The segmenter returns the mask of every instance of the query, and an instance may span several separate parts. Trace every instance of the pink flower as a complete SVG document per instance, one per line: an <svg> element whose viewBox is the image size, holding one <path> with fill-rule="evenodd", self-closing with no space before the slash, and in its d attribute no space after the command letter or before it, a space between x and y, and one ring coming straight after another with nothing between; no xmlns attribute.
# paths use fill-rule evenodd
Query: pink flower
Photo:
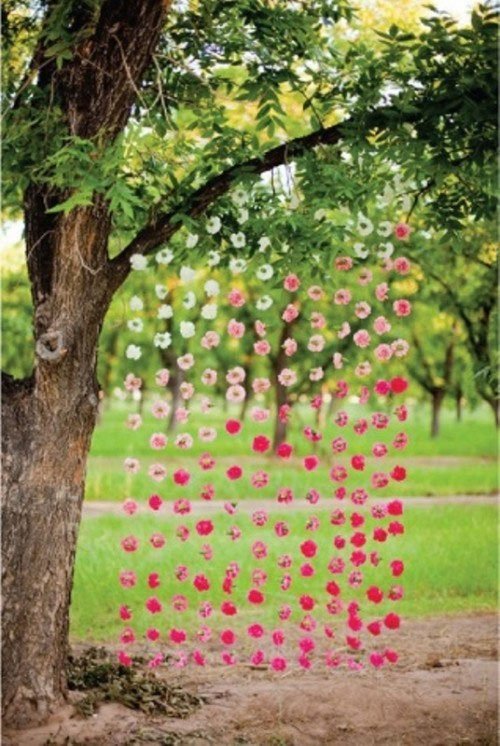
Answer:
<svg viewBox="0 0 500 746"><path fill-rule="evenodd" d="M293 451L293 447L289 443L285 442L282 442L278 447L276 451L277 455L281 458L282 458L286 459L290 457Z"/></svg>
<svg viewBox="0 0 500 746"><path fill-rule="evenodd" d="M305 457L303 461L304 467L307 471L312 471L316 469L318 467L319 463L319 459L318 457L314 455L310 455L310 456Z"/></svg>
<svg viewBox="0 0 500 746"><path fill-rule="evenodd" d="M283 537L288 535L290 531L290 530L287 524L284 521L280 521L275 524L274 528L275 532L278 537Z"/></svg>
<svg viewBox="0 0 500 746"><path fill-rule="evenodd" d="M270 410L259 407L253 407L251 411L250 415L253 421L258 422L263 422L268 420L270 415Z"/></svg>
<svg viewBox="0 0 500 746"><path fill-rule="evenodd" d="M336 257L334 264L336 271L347 271L351 269L353 265L352 258L345 256L341 257Z"/></svg>
<svg viewBox="0 0 500 746"><path fill-rule="evenodd" d="M372 453L376 458L380 458L385 456L386 455L388 451L387 446L383 443L375 443L372 447Z"/></svg>
<svg viewBox="0 0 500 746"><path fill-rule="evenodd" d="M155 381L157 385L162 386L167 386L170 379L170 375L169 370L164 368L158 371L155 376Z"/></svg>
<svg viewBox="0 0 500 746"><path fill-rule="evenodd" d="M148 576L148 586L151 588L155 588L160 586L161 582L158 573L150 573Z"/></svg>
<svg viewBox="0 0 500 746"><path fill-rule="evenodd" d="M346 305L350 303L352 296L350 290L346 289L340 289L334 293L334 303L338 305Z"/></svg>
<svg viewBox="0 0 500 746"><path fill-rule="evenodd" d="M395 577L399 577L404 571L404 563L400 560L393 560L390 564L392 575Z"/></svg>
<svg viewBox="0 0 500 746"><path fill-rule="evenodd" d="M380 588L376 586L372 586L366 591L366 595L369 601L376 604L380 603L383 599L383 594Z"/></svg>
<svg viewBox="0 0 500 746"><path fill-rule="evenodd" d="M128 667L132 665L132 659L128 654L121 650L118 654L118 660L120 665Z"/></svg>
<svg viewBox="0 0 500 746"><path fill-rule="evenodd" d="M225 645L233 645L236 641L236 636L233 630L228 629L224 630L223 630L220 636L221 642Z"/></svg>
<svg viewBox="0 0 500 746"><path fill-rule="evenodd" d="M387 333L391 330L391 325L384 316L380 316L375 319L373 325L374 331L379 335Z"/></svg>
<svg viewBox="0 0 500 746"><path fill-rule="evenodd" d="M401 339L397 339L391 343L391 347L395 356L399 358L405 357L408 353L410 347L409 343L405 340Z"/></svg>
<svg viewBox="0 0 500 746"><path fill-rule="evenodd" d="M314 301L320 301L324 296L323 289L319 286L315 285L308 288L307 293L310 299Z"/></svg>
<svg viewBox="0 0 500 746"><path fill-rule="evenodd" d="M241 478L243 473L242 467L235 465L226 470L226 474L229 480L237 480Z"/></svg>
<svg viewBox="0 0 500 746"><path fill-rule="evenodd" d="M291 386L295 384L297 380L297 374L292 370L284 367L278 375L278 380L281 385L287 387Z"/></svg>
<svg viewBox="0 0 500 746"><path fill-rule="evenodd" d="M271 386L271 381L267 378L257 378L252 381L252 387L253 391L257 394L264 393L269 390Z"/></svg>
<svg viewBox="0 0 500 746"><path fill-rule="evenodd" d="M177 358L177 362L178 366L181 370L189 370L194 364L194 358L192 354L189 353Z"/></svg>
<svg viewBox="0 0 500 746"><path fill-rule="evenodd" d="M370 342L370 336L367 331L362 329L356 332L353 336L353 340L356 345L361 348L365 348L369 346Z"/></svg>
<svg viewBox="0 0 500 746"><path fill-rule="evenodd" d="M132 619L132 613L129 607L125 605L121 605L119 611L119 615L121 620L126 621Z"/></svg>
<svg viewBox="0 0 500 746"><path fill-rule="evenodd" d="M138 473L140 469L140 463L138 459L132 458L126 458L124 461L124 468L125 472L129 473L134 474Z"/></svg>
<svg viewBox="0 0 500 746"><path fill-rule="evenodd" d="M122 586L126 588L130 588L135 586L137 582L137 574L133 571L122 571L119 575L119 581Z"/></svg>
<svg viewBox="0 0 500 746"><path fill-rule="evenodd" d="M174 483L181 486L184 486L190 482L191 476L189 472L183 469L179 469L174 472L173 477Z"/></svg>
<svg viewBox="0 0 500 746"><path fill-rule="evenodd" d="M126 426L131 430L136 430L140 428L142 424L142 417L138 414L129 414L126 421Z"/></svg>
<svg viewBox="0 0 500 746"><path fill-rule="evenodd" d="M271 346L267 340L258 340L254 345L254 351L257 355L262 356L268 355L271 351Z"/></svg>
<svg viewBox="0 0 500 746"><path fill-rule="evenodd" d="M411 269L411 263L406 257L402 256L395 259L393 265L396 272L402 275L405 275L409 273Z"/></svg>
<svg viewBox="0 0 500 746"><path fill-rule="evenodd" d="M377 300L382 302L388 300L389 287L387 283L383 282L385 283L378 284L376 288L375 293Z"/></svg>
<svg viewBox="0 0 500 746"><path fill-rule="evenodd" d="M364 319L368 317L371 313L371 307L366 301L362 301L355 304L355 313L356 317L360 319Z"/></svg>
<svg viewBox="0 0 500 746"><path fill-rule="evenodd" d="M145 605L146 609L152 614L161 612L163 607L160 601L155 597L151 597L147 599Z"/></svg>
<svg viewBox="0 0 500 746"><path fill-rule="evenodd" d="M247 598L250 603L258 605L262 604L264 601L264 596L262 592L256 589L252 589L247 593Z"/></svg>
<svg viewBox="0 0 500 746"><path fill-rule="evenodd" d="M237 608L232 602L226 601L221 604L221 611L224 615L229 616L233 616L238 613L237 612Z"/></svg>
<svg viewBox="0 0 500 746"><path fill-rule="evenodd" d="M259 470L251 475L251 483L254 488L259 489L263 488L267 486L269 482L269 476L265 471Z"/></svg>
<svg viewBox="0 0 500 746"><path fill-rule="evenodd" d="M200 666L204 666L206 662L206 660L203 654L200 650L194 650L192 654L192 659L195 664Z"/></svg>
<svg viewBox="0 0 500 746"><path fill-rule="evenodd" d="M128 515L132 515L137 511L138 507L137 502L131 499L127 499L123 504L122 508L124 512Z"/></svg>
<svg viewBox="0 0 500 746"><path fill-rule="evenodd" d="M227 331L230 336L234 338L242 338L244 334L245 330L245 325L241 322L236 321L235 319L231 319L228 323L227 327Z"/></svg>
<svg viewBox="0 0 500 746"><path fill-rule="evenodd" d="M239 420L230 419L226 421L225 428L227 432L231 435L235 435L241 431L242 425Z"/></svg>
<svg viewBox="0 0 500 746"><path fill-rule="evenodd" d="M210 453L205 453L200 456L198 463L202 470L207 471L213 469L215 465L215 460Z"/></svg>
<svg viewBox="0 0 500 746"><path fill-rule="evenodd" d="M343 366L343 357L341 353L335 352L332 358L332 361L335 369L341 369Z"/></svg>
<svg viewBox="0 0 500 746"><path fill-rule="evenodd" d="M311 315L311 327L315 329L323 329L326 325L326 320L324 315L318 312L313 312Z"/></svg>
<svg viewBox="0 0 500 746"><path fill-rule="evenodd" d="M366 268L362 268L359 275L358 282L361 286L364 286L369 285L373 278L373 274L370 270Z"/></svg>
<svg viewBox="0 0 500 746"><path fill-rule="evenodd" d="M295 304L288 304L283 312L281 317L286 323L290 323L294 321L299 315L299 311Z"/></svg>
<svg viewBox="0 0 500 746"><path fill-rule="evenodd" d="M293 292L297 291L300 286L300 281L296 274L290 274L285 277L283 284L284 288L289 291Z"/></svg>
<svg viewBox="0 0 500 746"><path fill-rule="evenodd" d="M319 352L323 350L325 345L325 339L322 335L318 334L310 337L307 347L309 351L314 352Z"/></svg>
<svg viewBox="0 0 500 746"><path fill-rule="evenodd" d="M279 489L277 496L277 502L281 504L290 504L293 500L293 491L289 488L283 487Z"/></svg>
<svg viewBox="0 0 500 746"><path fill-rule="evenodd" d="M385 343L379 345L375 348L374 353L378 360L382 361L386 361L391 358L393 353L390 345Z"/></svg>
<svg viewBox="0 0 500 746"><path fill-rule="evenodd" d="M337 335L339 339L343 339L349 335L351 331L351 328L348 322L343 322L339 330Z"/></svg>
<svg viewBox="0 0 500 746"><path fill-rule="evenodd" d="M246 392L243 386L239 385L232 385L227 388L226 394L226 398L229 402L234 403L239 403L243 402L246 397Z"/></svg>
<svg viewBox="0 0 500 746"><path fill-rule="evenodd" d="M380 653L376 652L372 652L369 659L372 666L376 668L379 668L383 666L384 662L384 658Z"/></svg>
<svg viewBox="0 0 500 746"><path fill-rule="evenodd" d="M242 307L245 303L245 299L244 295L240 290L233 288L228 295L228 301L231 306L236 307Z"/></svg>
<svg viewBox="0 0 500 746"><path fill-rule="evenodd" d="M395 313L398 317L405 317L410 315L412 310L411 304L409 300L403 299L399 299L393 302L393 309Z"/></svg>
<svg viewBox="0 0 500 746"><path fill-rule="evenodd" d="M409 237L411 231L410 227L407 223L403 222L398 222L394 227L394 233L395 237L402 241L406 241Z"/></svg>
<svg viewBox="0 0 500 746"><path fill-rule="evenodd" d="M271 668L275 671L282 671L286 670L287 666L287 662L285 658L277 656L273 658L270 661Z"/></svg>
<svg viewBox="0 0 500 746"><path fill-rule="evenodd" d="M371 481L372 486L375 488L381 489L385 487L389 484L389 478L387 474L377 472L372 474Z"/></svg>
<svg viewBox="0 0 500 746"><path fill-rule="evenodd" d="M160 533L156 533L152 534L149 541L154 548L159 549L163 547L165 545L166 541L165 537Z"/></svg>
<svg viewBox="0 0 500 746"><path fill-rule="evenodd" d="M408 436L402 432L397 434L392 442L393 448L401 450L407 447L408 441Z"/></svg>
<svg viewBox="0 0 500 746"><path fill-rule="evenodd" d="M138 377L131 373L129 373L125 378L124 382L124 386L126 390L130 392L139 390L142 386L142 378Z"/></svg>
<svg viewBox="0 0 500 746"><path fill-rule="evenodd" d="M266 334L266 324L259 320L256 320L254 326L256 334L260 337L264 337Z"/></svg>
<svg viewBox="0 0 500 746"><path fill-rule="evenodd" d="M218 333L214 331L207 331L201 340L201 346L205 349L210 349L215 348L219 345L220 341L220 337Z"/></svg>
<svg viewBox="0 0 500 746"><path fill-rule="evenodd" d="M174 628L170 630L169 637L172 642L176 644L181 644L185 642L187 638L186 632L182 629L176 629Z"/></svg>
<svg viewBox="0 0 500 746"><path fill-rule="evenodd" d="M271 444L270 439L263 435L260 435L253 438L252 448L255 452L262 453L266 452L270 448Z"/></svg>
<svg viewBox="0 0 500 746"><path fill-rule="evenodd" d="M131 535L122 539L121 544L122 549L127 552L136 552L139 547L139 541L135 536Z"/></svg>
<svg viewBox="0 0 500 746"><path fill-rule="evenodd" d="M317 552L317 544L311 540L307 540L300 545L300 549L305 558L311 558L315 556Z"/></svg>
<svg viewBox="0 0 500 746"><path fill-rule="evenodd" d="M210 534L214 529L212 521L205 519L206 520L201 520L197 522L195 527L197 532L200 536L206 536Z"/></svg>
<svg viewBox="0 0 500 746"><path fill-rule="evenodd" d="M290 357L294 355L297 350L298 345L296 341L292 338L288 338L283 342L282 347L286 355Z"/></svg>

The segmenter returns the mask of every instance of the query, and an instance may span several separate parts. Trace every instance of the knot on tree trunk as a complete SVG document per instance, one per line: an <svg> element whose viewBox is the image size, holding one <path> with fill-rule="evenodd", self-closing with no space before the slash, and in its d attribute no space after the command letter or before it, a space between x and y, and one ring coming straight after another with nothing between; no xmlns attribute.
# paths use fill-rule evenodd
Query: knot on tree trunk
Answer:
<svg viewBox="0 0 500 746"><path fill-rule="evenodd" d="M43 360L53 363L60 361L67 354L67 348L65 348L64 343L63 336L61 331L50 331L39 336L36 342L36 354Z"/></svg>

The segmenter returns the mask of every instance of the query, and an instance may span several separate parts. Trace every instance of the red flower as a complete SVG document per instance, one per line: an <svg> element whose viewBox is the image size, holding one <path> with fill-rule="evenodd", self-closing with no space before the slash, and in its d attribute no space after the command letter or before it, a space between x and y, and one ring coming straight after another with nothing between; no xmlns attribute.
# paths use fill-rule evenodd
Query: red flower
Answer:
<svg viewBox="0 0 500 746"><path fill-rule="evenodd" d="M269 438L263 435L259 435L254 438L253 441L252 447L255 452L263 453L269 449L271 444Z"/></svg>
<svg viewBox="0 0 500 746"><path fill-rule="evenodd" d="M377 381L374 387L375 392L380 395L387 395L391 390L391 384L387 381L383 379Z"/></svg>
<svg viewBox="0 0 500 746"><path fill-rule="evenodd" d="M226 471L226 473L227 477L231 480L235 480L240 479L243 473L243 472L242 468L236 465L235 465L231 467Z"/></svg>
<svg viewBox="0 0 500 746"><path fill-rule="evenodd" d="M381 623L378 621L373 621L366 626L371 635L377 636L381 634Z"/></svg>
<svg viewBox="0 0 500 746"><path fill-rule="evenodd" d="M362 515L357 513L353 513L350 519L351 525L353 528L357 528L365 523L365 519Z"/></svg>
<svg viewBox="0 0 500 746"><path fill-rule="evenodd" d="M242 428L242 425L240 421L234 419L230 419L226 421L225 428L228 433L232 435L239 433Z"/></svg>
<svg viewBox="0 0 500 746"><path fill-rule="evenodd" d="M236 614L237 610L236 606L232 603L228 601L226 601L222 603L220 608L222 613L228 616L232 616Z"/></svg>
<svg viewBox="0 0 500 746"><path fill-rule="evenodd" d="M399 394L404 392L408 387L408 381L401 377L393 377L390 382L390 387L393 393Z"/></svg>
<svg viewBox="0 0 500 746"><path fill-rule="evenodd" d="M180 469L174 472L173 477L175 484L183 486L187 484L190 480L191 476L189 472L183 469Z"/></svg>
<svg viewBox="0 0 500 746"><path fill-rule="evenodd" d="M231 630L229 629L225 629L227 630L223 630L220 636L221 642L226 645L233 645L236 639L235 633Z"/></svg>
<svg viewBox="0 0 500 746"><path fill-rule="evenodd" d="M393 535L404 534L404 525L398 521L394 521L389 524L388 529L389 533Z"/></svg>
<svg viewBox="0 0 500 746"><path fill-rule="evenodd" d="M333 596L338 596L340 593L340 587L333 581L329 581L326 586L326 589L327 593Z"/></svg>
<svg viewBox="0 0 500 746"><path fill-rule="evenodd" d="M380 588L376 586L371 586L366 593L368 600L374 603L380 603L383 599L383 594Z"/></svg>
<svg viewBox="0 0 500 746"><path fill-rule="evenodd" d="M359 548L359 547L363 546L366 542L366 535L362 532L355 532L351 538L350 542L355 546Z"/></svg>
<svg viewBox="0 0 500 746"><path fill-rule="evenodd" d="M403 511L403 505L401 501L399 500L393 500L387 504L388 513L391 515L402 515Z"/></svg>
<svg viewBox="0 0 500 746"><path fill-rule="evenodd" d="M389 649L387 649L384 654L385 657L388 662L392 663L396 663L399 657L396 651Z"/></svg>
<svg viewBox="0 0 500 746"><path fill-rule="evenodd" d="M391 472L390 471L390 476L396 481L401 481L405 480L406 476L406 469L403 467L399 466L395 466Z"/></svg>
<svg viewBox="0 0 500 746"><path fill-rule="evenodd" d="M159 586L160 585L160 581L158 573L150 573L148 577L148 584L150 588L154 588Z"/></svg>
<svg viewBox="0 0 500 746"><path fill-rule="evenodd" d="M356 470L363 471L365 467L365 459L363 455L356 455L351 458L351 464L352 468Z"/></svg>
<svg viewBox="0 0 500 746"><path fill-rule="evenodd" d="M169 636L171 641L177 644L180 644L186 641L186 632L183 630L174 628L170 630Z"/></svg>
<svg viewBox="0 0 500 746"><path fill-rule="evenodd" d="M317 544L311 540L307 540L300 545L300 549L303 555L308 558L311 558L315 556L317 552Z"/></svg>
<svg viewBox="0 0 500 746"><path fill-rule="evenodd" d="M307 595L302 595L299 600L299 602L301 606L304 611L309 611L313 609L315 605L315 601L314 600L311 596Z"/></svg>
<svg viewBox="0 0 500 746"><path fill-rule="evenodd" d="M318 466L319 465L319 461L318 457L314 455L310 455L310 456L305 457L303 463L304 463L304 467L307 471L311 471L315 470Z"/></svg>
<svg viewBox="0 0 500 746"><path fill-rule="evenodd" d="M199 520L196 525L196 529L197 533L201 536L205 536L210 534L214 529L213 524L211 520Z"/></svg>
<svg viewBox="0 0 500 746"><path fill-rule="evenodd" d="M391 569L393 577L398 577L403 574L404 570L404 563L400 560L393 560L390 564Z"/></svg>
<svg viewBox="0 0 500 746"><path fill-rule="evenodd" d="M384 619L384 623L387 628L393 630L399 628L400 624L400 618L397 614L391 612L391 613L387 614Z"/></svg>
<svg viewBox="0 0 500 746"><path fill-rule="evenodd" d="M147 610L151 613L157 613L161 612L162 608L162 604L156 597L152 597L146 600L145 606Z"/></svg>
<svg viewBox="0 0 500 746"><path fill-rule="evenodd" d="M380 527L374 529L373 533L373 537L375 541L381 542L385 542L387 539L387 534L386 530Z"/></svg>
<svg viewBox="0 0 500 746"><path fill-rule="evenodd" d="M289 443L285 442L279 445L276 452L279 457L284 458L288 458L292 455L293 450L292 446Z"/></svg>
<svg viewBox="0 0 500 746"><path fill-rule="evenodd" d="M149 498L149 507L153 510L159 510L162 504L162 500L160 496L156 494L152 494Z"/></svg>
<svg viewBox="0 0 500 746"><path fill-rule="evenodd" d="M262 637L264 633L264 629L262 625L255 623L257 624L253 624L248 627L247 632L249 636L254 638L258 638Z"/></svg>
<svg viewBox="0 0 500 746"><path fill-rule="evenodd" d="M202 574L195 576L193 583L194 587L200 592L209 590L210 586L208 579Z"/></svg>
<svg viewBox="0 0 500 746"><path fill-rule="evenodd" d="M255 589L253 589L248 592L247 598L250 603L256 604L260 604L264 602L264 595L259 591Z"/></svg>
<svg viewBox="0 0 500 746"><path fill-rule="evenodd" d="M366 562L367 557L366 553L360 550L352 552L350 560L352 564L356 567L360 566Z"/></svg>
<svg viewBox="0 0 500 746"><path fill-rule="evenodd" d="M361 645L361 640L357 637L351 636L347 636L346 639L347 644L351 649L356 650L360 649Z"/></svg>

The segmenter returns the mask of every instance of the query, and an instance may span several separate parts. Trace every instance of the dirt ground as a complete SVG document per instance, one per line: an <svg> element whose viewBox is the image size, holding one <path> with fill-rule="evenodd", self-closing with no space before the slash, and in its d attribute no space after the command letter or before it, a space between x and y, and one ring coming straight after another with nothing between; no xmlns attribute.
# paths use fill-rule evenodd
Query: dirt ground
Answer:
<svg viewBox="0 0 500 746"><path fill-rule="evenodd" d="M368 746L382 744L405 744L446 745L471 744L484 746L497 744L497 623L493 614L433 618L406 623L399 635L400 662L390 670L351 672L321 669L277 675L244 667L185 670L174 673L169 669L162 674L178 685L205 698L205 703L186 719L151 718L116 704L102 705L97 714L87 719L75 717L71 704L57 712L46 726L25 731L3 732L3 746L80 746L118 746L161 743L165 746L201 746L205 744L226 744L280 746L317 746L321 744L338 744L342 746Z"/></svg>

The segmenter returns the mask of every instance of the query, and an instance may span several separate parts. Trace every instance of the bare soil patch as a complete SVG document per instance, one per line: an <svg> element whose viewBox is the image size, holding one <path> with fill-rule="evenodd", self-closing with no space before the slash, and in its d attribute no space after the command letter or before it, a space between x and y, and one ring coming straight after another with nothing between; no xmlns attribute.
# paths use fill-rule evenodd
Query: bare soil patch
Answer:
<svg viewBox="0 0 500 746"><path fill-rule="evenodd" d="M316 746L320 744L338 744L342 746L368 746L382 744L411 744L440 745L475 744L485 746L497 744L497 628L495 614L432 618L407 622L399 637L400 662L391 669L359 672L331 671L318 667L308 672L290 671L281 676L245 667L158 671L157 675L200 699L200 706L189 710L186 717L149 716L116 703L103 704L94 716L85 719L76 716L71 703L60 709L45 726L23 731L4 731L2 742L6 746L49 746L63 744L74 746L118 746L148 744L199 746L206 744L239 744L275 746ZM73 692L73 701L83 696Z"/></svg>

